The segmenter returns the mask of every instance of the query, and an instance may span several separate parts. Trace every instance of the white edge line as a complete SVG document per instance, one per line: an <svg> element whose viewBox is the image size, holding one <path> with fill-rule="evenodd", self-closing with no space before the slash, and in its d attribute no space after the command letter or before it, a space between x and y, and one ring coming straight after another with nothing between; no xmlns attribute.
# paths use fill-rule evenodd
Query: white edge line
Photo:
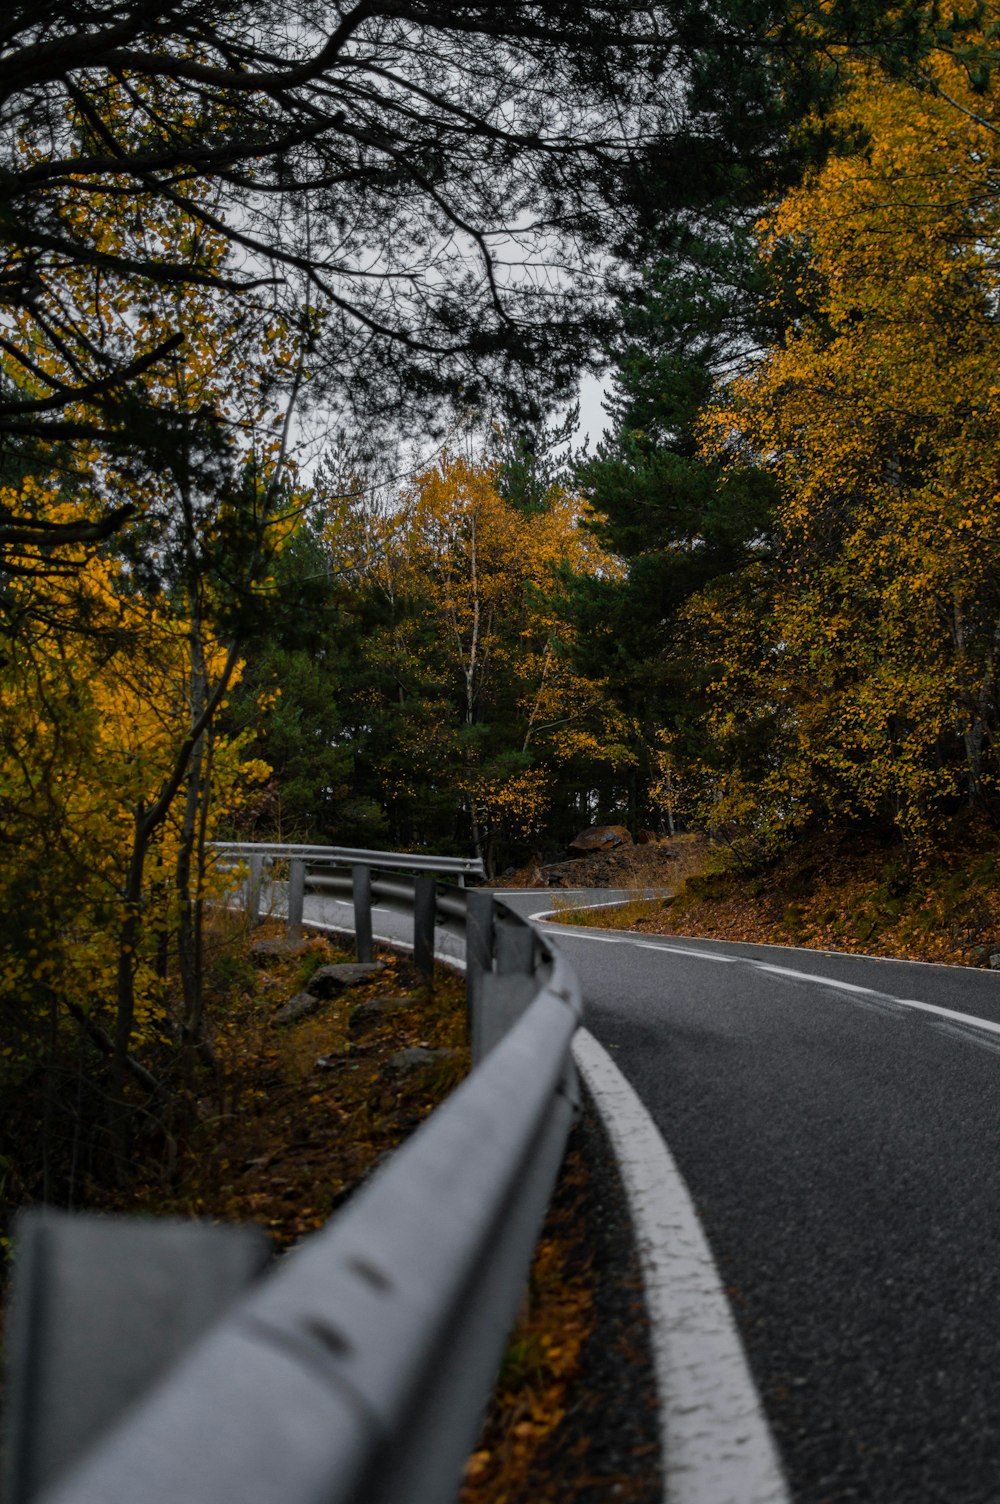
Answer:
<svg viewBox="0 0 1000 1504"><path fill-rule="evenodd" d="M568 904L563 908L549 909L535 912L526 917L532 920L541 920L546 919L553 915L565 914L572 912L606 908L625 907L636 899L627 898L599 903L574 905Z"/></svg>
<svg viewBox="0 0 1000 1504"><path fill-rule="evenodd" d="M951 972L961 970L998 978L1000 973L986 968L966 965L962 963L932 962L914 958L879 956L858 952L848 952L825 948L785 945L778 942L755 941L737 942L718 939L708 936L684 936L678 935L663 938L694 941L702 940L721 945L745 944L752 947L792 951L811 956L851 957L867 961L893 965L922 966ZM554 915L582 910L622 907L635 900L626 899L592 904L578 904L561 910L555 909L541 910L526 917L532 920L545 920ZM511 895L530 893L530 889L505 890ZM642 932L626 931L620 932L623 937ZM585 930L585 926L566 926L566 928Z"/></svg>
<svg viewBox="0 0 1000 1504"><path fill-rule="evenodd" d="M589 1031L580 1026L573 1039L573 1057L603 1123L623 1183L642 1270L658 1398L664 1504L791 1504L779 1459L716 1266L685 1183L649 1113L611 1058ZM308 929L341 934L348 933L331 924L305 920ZM464 960L435 951L436 958L464 972ZM411 950L412 946L393 937L372 937L395 948Z"/></svg>
<svg viewBox="0 0 1000 1504"><path fill-rule="evenodd" d="M984 1017L914 999L901 997L840 979L780 966L749 956L729 956L716 952L703 951L690 946L681 946L642 940L627 940L624 936L604 937L586 929L576 932L573 927L552 926L554 933L567 934L574 939L600 939L614 943L630 943L637 948L723 964L742 964L765 974L814 985L866 1001L872 1001L921 1012L964 1027L1000 1036L1000 1024Z"/></svg>
<svg viewBox="0 0 1000 1504"><path fill-rule="evenodd" d="M642 1268L660 1407L659 1413L665 1504L791 1504L780 1461L716 1266L685 1183L650 1114L606 1051L586 1029L580 1028L574 1038L573 1056L603 1121L622 1175Z"/></svg>

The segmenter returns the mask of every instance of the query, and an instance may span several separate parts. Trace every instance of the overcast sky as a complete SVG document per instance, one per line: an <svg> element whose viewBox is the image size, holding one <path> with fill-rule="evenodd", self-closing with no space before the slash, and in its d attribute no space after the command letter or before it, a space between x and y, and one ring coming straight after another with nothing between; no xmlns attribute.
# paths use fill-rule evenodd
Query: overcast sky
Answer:
<svg viewBox="0 0 1000 1504"><path fill-rule="evenodd" d="M574 447L583 443L585 437L589 434L591 452L595 449L608 424L608 419L602 408L602 402L608 378L585 376L580 385L580 415L579 426L574 442Z"/></svg>

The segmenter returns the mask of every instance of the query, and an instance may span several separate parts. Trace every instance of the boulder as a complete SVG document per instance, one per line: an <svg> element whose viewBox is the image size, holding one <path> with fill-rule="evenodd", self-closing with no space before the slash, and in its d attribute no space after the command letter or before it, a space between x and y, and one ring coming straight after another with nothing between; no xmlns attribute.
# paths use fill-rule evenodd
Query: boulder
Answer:
<svg viewBox="0 0 1000 1504"><path fill-rule="evenodd" d="M265 937L255 940L250 947L250 956L258 965L265 966L272 960L282 960L302 954L306 948L306 942L299 940L291 940L283 936Z"/></svg>
<svg viewBox="0 0 1000 1504"><path fill-rule="evenodd" d="M384 1070L391 1073L405 1073L452 1057L456 1052L449 1049L431 1049L421 1046L412 1046L399 1051L390 1058Z"/></svg>
<svg viewBox="0 0 1000 1504"><path fill-rule="evenodd" d="M569 845L570 852L579 855L608 850L633 844L629 831L623 825L589 827L577 835Z"/></svg>
<svg viewBox="0 0 1000 1504"><path fill-rule="evenodd" d="M408 998L392 996L377 998L359 1003L352 1011L348 1025L348 1033L355 1038L368 1032L386 1017L406 1008L410 1002Z"/></svg>
<svg viewBox="0 0 1000 1504"><path fill-rule="evenodd" d="M383 969L381 962L363 963L356 963L329 964L319 967L306 984L306 991L318 998L326 999L332 997L368 979Z"/></svg>
<svg viewBox="0 0 1000 1504"><path fill-rule="evenodd" d="M281 1024L291 1023L307 1016L318 1009L322 1001L320 997L310 992L300 992L278 1010L275 1016L275 1022Z"/></svg>
<svg viewBox="0 0 1000 1504"><path fill-rule="evenodd" d="M659 840L658 835L651 830L645 828L638 831L636 839L636 844L643 845L657 844Z"/></svg>

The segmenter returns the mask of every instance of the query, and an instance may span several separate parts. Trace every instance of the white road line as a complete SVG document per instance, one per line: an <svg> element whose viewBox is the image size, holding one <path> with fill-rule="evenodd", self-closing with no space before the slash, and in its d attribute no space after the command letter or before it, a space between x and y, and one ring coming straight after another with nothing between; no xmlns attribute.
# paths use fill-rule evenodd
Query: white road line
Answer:
<svg viewBox="0 0 1000 1504"><path fill-rule="evenodd" d="M927 1026L955 1038L974 1045L978 1048L1000 1054L1000 1040L984 1038L980 1031L969 1029L965 1025L939 1020L932 1020Z"/></svg>
<svg viewBox="0 0 1000 1504"><path fill-rule="evenodd" d="M861 998L911 1009L936 1016L954 1023L996 1035L1000 1035L1000 1024L978 1016L912 999L902 998L874 989L790 968L778 967L751 959L746 962L756 969L790 979L849 993Z"/></svg>
<svg viewBox="0 0 1000 1504"><path fill-rule="evenodd" d="M607 1132L624 1185L643 1274L658 1394L665 1504L791 1504L780 1462L713 1257L684 1182L648 1111L606 1051L588 1031L580 1027L574 1036L573 1055ZM334 925L306 919L309 929L344 934ZM438 959L463 970L465 962L437 950ZM384 943L411 949L396 937L384 937ZM588 934L587 938L613 943L619 938Z"/></svg>
<svg viewBox="0 0 1000 1504"><path fill-rule="evenodd" d="M586 932L586 938L599 943L610 944L628 944L629 942L621 937L604 935L591 932Z"/></svg>
<svg viewBox="0 0 1000 1504"><path fill-rule="evenodd" d="M545 929L574 939L596 941L630 946L634 948L665 952L707 960L726 965L737 964L752 964L747 958L729 956L721 953L634 939L631 935L623 934L607 936L583 927L548 924ZM538 916L530 915L532 920ZM766 963L756 963L762 966Z"/></svg>
<svg viewBox="0 0 1000 1504"><path fill-rule="evenodd" d="M1000 1036L1000 1024L978 1016L912 999L898 997L888 993L842 980L762 961L754 957L734 956L649 941L632 941L622 935L616 939L635 948L657 951L725 964L741 964L767 974L849 994L862 1001L867 1000L926 1013L965 1027ZM551 926L574 939L598 939L592 932L564 926Z"/></svg>
<svg viewBox="0 0 1000 1504"><path fill-rule="evenodd" d="M753 941L748 943L760 948L790 951L807 955L817 955L829 957L854 957L883 965L917 966L953 972L957 970L970 971L985 977L999 977L1000 972L986 971L982 968L966 966L960 963L933 962L912 958L866 955L859 953L784 944L777 942ZM574 911L605 908L621 907L632 900L617 900L592 904L580 904L571 906ZM565 908L542 910L527 917L533 920L544 920L555 914L569 912L570 905ZM503 890L508 894L524 896L530 889ZM683 947L675 947L679 952Z"/></svg>
<svg viewBox="0 0 1000 1504"><path fill-rule="evenodd" d="M545 924L545 932L551 932L610 943L623 944L638 944L630 936L622 934L605 934L596 929L567 925ZM530 915L526 918L531 922L536 921L537 915Z"/></svg>
<svg viewBox="0 0 1000 1504"><path fill-rule="evenodd" d="M664 945L649 941L634 942L638 948L660 951L667 951L674 954L691 955L698 959L708 960L721 964L739 964L743 958L726 955L718 952L697 950L685 947Z"/></svg>
<svg viewBox="0 0 1000 1504"><path fill-rule="evenodd" d="M583 1028L574 1037L573 1055L604 1122L622 1174L642 1266L659 1397L665 1504L790 1504L778 1456L720 1278L686 1186L669 1151L643 1103L601 1045Z"/></svg>

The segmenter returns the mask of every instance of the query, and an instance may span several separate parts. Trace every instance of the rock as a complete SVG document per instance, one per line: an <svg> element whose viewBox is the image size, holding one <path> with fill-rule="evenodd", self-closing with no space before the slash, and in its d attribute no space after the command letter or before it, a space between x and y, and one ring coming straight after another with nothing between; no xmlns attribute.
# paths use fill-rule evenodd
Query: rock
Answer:
<svg viewBox="0 0 1000 1504"><path fill-rule="evenodd" d="M250 956L258 965L265 965L272 960L282 960L302 954L306 947L305 942L298 940L290 940L282 935L277 937L264 937L253 942L250 948Z"/></svg>
<svg viewBox="0 0 1000 1504"><path fill-rule="evenodd" d="M642 845L658 844L659 838L656 833L648 829L640 829L637 834L636 843Z"/></svg>
<svg viewBox="0 0 1000 1504"><path fill-rule="evenodd" d="M990 953L989 958L989 969L1000 970L1000 951Z"/></svg>
<svg viewBox="0 0 1000 1504"><path fill-rule="evenodd" d="M582 854L613 849L622 846L629 846L633 844L628 830L622 826L595 826L587 829L578 834L569 845L569 850L574 853Z"/></svg>
<svg viewBox="0 0 1000 1504"><path fill-rule="evenodd" d="M532 887L545 885L540 855L535 852L521 868L509 868L502 876L503 880L512 880L512 885L519 887Z"/></svg>
<svg viewBox="0 0 1000 1504"><path fill-rule="evenodd" d="M383 1019L407 1007L410 1000L402 997L382 997L359 1003L352 1011L348 1024L348 1033L356 1037L364 1034L373 1028Z"/></svg>
<svg viewBox="0 0 1000 1504"><path fill-rule="evenodd" d="M370 963L341 963L324 965L318 968L306 985L306 990L315 997L325 999L335 996L339 993L368 979L383 969L381 962Z"/></svg>
<svg viewBox="0 0 1000 1504"><path fill-rule="evenodd" d="M282 1007L278 1011L275 1016L275 1022L281 1024L290 1023L307 1016L319 1008L322 998L310 992L300 992Z"/></svg>
<svg viewBox="0 0 1000 1504"><path fill-rule="evenodd" d="M453 1057L455 1051L448 1049L430 1049L420 1046L414 1046L403 1049L392 1056L385 1066L386 1072L403 1073Z"/></svg>

